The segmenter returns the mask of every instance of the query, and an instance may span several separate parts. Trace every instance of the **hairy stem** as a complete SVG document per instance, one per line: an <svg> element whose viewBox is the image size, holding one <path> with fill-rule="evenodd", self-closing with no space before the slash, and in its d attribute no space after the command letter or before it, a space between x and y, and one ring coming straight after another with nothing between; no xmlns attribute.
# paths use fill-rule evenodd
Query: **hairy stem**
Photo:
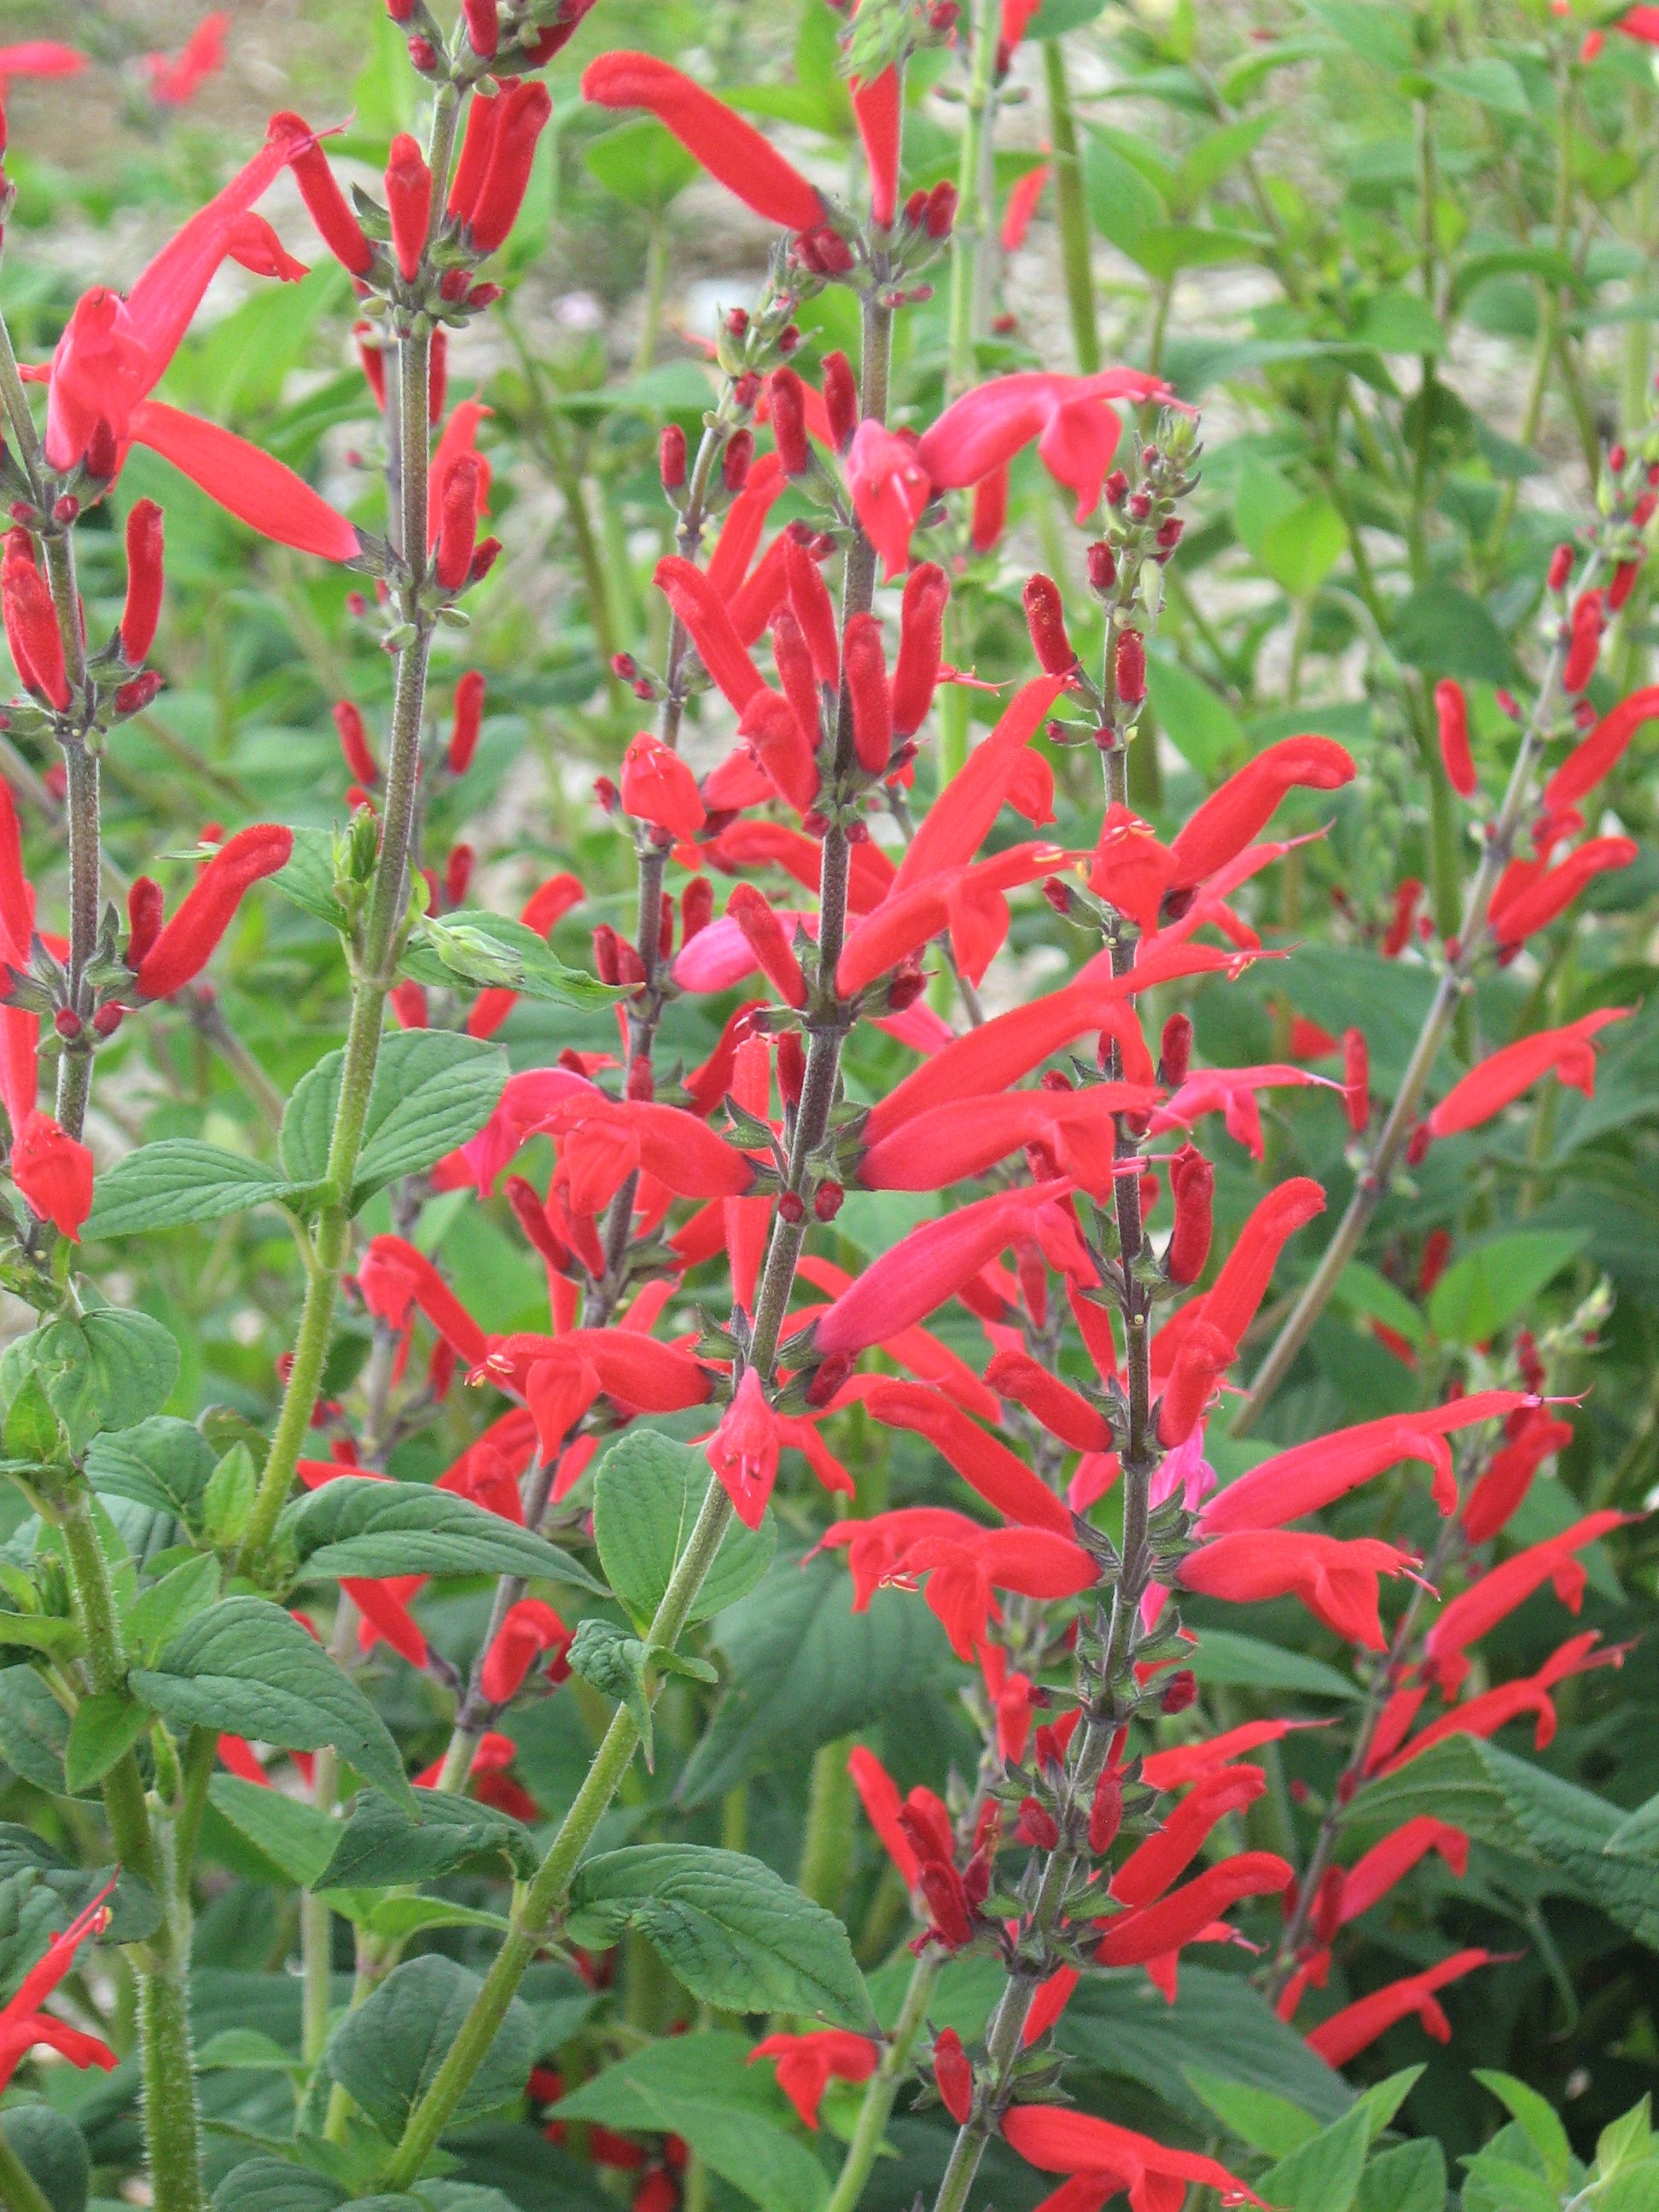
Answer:
<svg viewBox="0 0 1659 2212"><path fill-rule="evenodd" d="M1042 42L1056 207L1063 276L1078 372L1092 375L1101 366L1096 291L1092 270L1091 237L1077 133L1061 39L1053 37Z"/></svg>
<svg viewBox="0 0 1659 2212"><path fill-rule="evenodd" d="M946 1954L931 1945L917 1957L903 2002L875 2073L870 2077L839 2176L824 2212L855 2212L877 2159L898 2089L908 2069L911 2053L922 2027Z"/></svg>

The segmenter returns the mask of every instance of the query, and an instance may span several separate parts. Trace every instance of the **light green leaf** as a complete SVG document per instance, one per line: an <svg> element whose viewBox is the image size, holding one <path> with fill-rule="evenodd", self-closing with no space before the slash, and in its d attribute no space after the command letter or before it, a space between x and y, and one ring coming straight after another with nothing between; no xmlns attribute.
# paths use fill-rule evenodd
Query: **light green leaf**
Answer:
<svg viewBox="0 0 1659 2212"><path fill-rule="evenodd" d="M607 191L629 205L659 212L700 173L696 161L661 124L648 117L631 120L590 142L582 150L585 167Z"/></svg>
<svg viewBox="0 0 1659 2212"><path fill-rule="evenodd" d="M452 1960L433 1953L401 1964L361 2007L343 2016L330 2038L325 2057L329 2069L383 2134L393 2142L453 2045L482 1985L480 1978ZM457 2123L497 2107L520 2093L535 2055L529 2009L515 1997L484 2059L465 2090L454 2116Z"/></svg>
<svg viewBox="0 0 1659 2212"><path fill-rule="evenodd" d="M80 1453L101 1431L129 1430L155 1413L169 1395L179 1373L179 1348L167 1328L144 1313L100 1306L76 1316L56 1319L15 1340L0 1357L0 1395L9 1401L21 1378L31 1374L40 1385L75 1453Z"/></svg>
<svg viewBox="0 0 1659 2212"><path fill-rule="evenodd" d="M603 1455L594 1474L593 1520L599 1559L611 1589L640 1627L649 1623L685 1547L713 1478L703 1450L641 1427L626 1431ZM744 1596L759 1583L772 1561L776 1539L775 1523L769 1514L757 1530L750 1531L734 1521L693 1604L690 1620L703 1620Z"/></svg>
<svg viewBox="0 0 1659 2212"><path fill-rule="evenodd" d="M335 836L331 830L301 826L294 831L294 847L288 864L271 879L275 888L303 910L343 933L349 927L349 918L335 893L336 867Z"/></svg>
<svg viewBox="0 0 1659 2212"><path fill-rule="evenodd" d="M1369 2114L1362 2105L1279 2160L1261 2178L1257 2193L1281 2212L1349 2212L1358 2188L1370 2142Z"/></svg>
<svg viewBox="0 0 1659 2212"><path fill-rule="evenodd" d="M1217 777L1248 750L1243 730L1236 714L1221 695L1177 660L1156 648L1148 659L1147 677L1150 701L1161 728L1180 755L1205 778Z"/></svg>
<svg viewBox="0 0 1659 2212"><path fill-rule="evenodd" d="M125 1236L138 1231L215 1220L263 1203L279 1203L292 1194L293 1187L268 1165L215 1146L186 1138L148 1144L126 1155L96 1179L94 1206L83 1232L89 1237Z"/></svg>
<svg viewBox="0 0 1659 2212"><path fill-rule="evenodd" d="M1542 2095L1513 2076L1498 2070L1476 2069L1474 2076L1499 2100L1528 2136L1544 2160L1547 2178L1558 2191L1565 2192L1571 2178L1572 2152L1567 2134L1553 2106Z"/></svg>
<svg viewBox="0 0 1659 2212"><path fill-rule="evenodd" d="M220 2183L212 2198L212 2212L335 2212L348 2202L346 2190L326 2177L294 2162L261 2153L234 2168Z"/></svg>
<svg viewBox="0 0 1659 2212"><path fill-rule="evenodd" d="M340 1824L316 1807L280 1790L226 1774L217 1774L210 1784L209 1796L216 1810L299 1887L317 1887L341 1835Z"/></svg>
<svg viewBox="0 0 1659 2212"><path fill-rule="evenodd" d="M80 1656L85 1649L85 1638L78 1624L71 1619L0 1608L0 1646L12 1646L39 1650L61 1662Z"/></svg>
<svg viewBox="0 0 1659 2212"><path fill-rule="evenodd" d="M111 1771L149 1729L151 1716L140 1705L118 1690L90 1694L82 1700L71 1722L64 1753L65 1780L72 1794L92 1789Z"/></svg>
<svg viewBox="0 0 1659 2212"><path fill-rule="evenodd" d="M344 1476L291 1502L278 1521L278 1540L293 1548L301 1578L380 1577L407 1574L504 1574L562 1581L602 1595L604 1586L568 1554L533 1533L453 1492L426 1485Z"/></svg>
<svg viewBox="0 0 1659 2212"><path fill-rule="evenodd" d="M760 1862L738 1853L699 1846L662 1844L629 1847L587 1860L571 1885L572 1935L581 1942L580 1926L602 1941L613 1941L629 1926L647 1937L694 1996L723 2010L816 2014L842 2026L864 2027L872 2017L869 2001L842 1923Z"/></svg>
<svg viewBox="0 0 1659 2212"><path fill-rule="evenodd" d="M135 1696L170 1722L227 1731L294 1749L315 1750L330 1744L366 1778L391 1795L413 1801L397 1747L379 1715L319 1645L279 1606L251 1595L234 1595L198 1617L163 1650L155 1668L134 1671L129 1680Z"/></svg>
<svg viewBox="0 0 1659 2212"><path fill-rule="evenodd" d="M410 1030L387 1036L380 1048L354 1192L357 1205L391 1180L423 1170L474 1135L493 1109L507 1076L507 1060L499 1048L449 1030ZM283 1165L296 1184L319 1184L326 1178L329 1149L337 1114L343 1054L329 1054L295 1086L278 1139Z"/></svg>
<svg viewBox="0 0 1659 2212"><path fill-rule="evenodd" d="M603 1011L625 994L561 961L541 936L525 924L482 910L462 910L435 921L429 918L415 931L403 958L403 972L416 981L439 988L473 985L511 987L524 996L585 1011Z"/></svg>
<svg viewBox="0 0 1659 2212"><path fill-rule="evenodd" d="M1290 2100L1258 2087L1224 2079L1198 2067L1187 2067L1184 2076L1194 2092L1237 2140L1274 2159L1283 2158L1315 2139L1320 2133L1319 2123Z"/></svg>
<svg viewBox="0 0 1659 2212"><path fill-rule="evenodd" d="M1379 291L1365 305L1354 333L1356 343L1390 355L1437 356L1444 349L1445 337L1438 319L1420 295L1400 288Z"/></svg>
<svg viewBox="0 0 1659 2212"><path fill-rule="evenodd" d="M1317 589L1341 558L1348 544L1347 528L1335 506L1322 496L1302 501L1264 530L1255 550L1260 566L1293 598L1304 598Z"/></svg>
<svg viewBox="0 0 1659 2212"><path fill-rule="evenodd" d="M1584 1247L1588 1232L1567 1231L1517 1231L1483 1243L1454 1259L1433 1289L1429 1304L1429 1321L1437 1335L1445 1341L1463 1344L1481 1343L1530 1306L1538 1294Z"/></svg>
<svg viewBox="0 0 1659 2212"><path fill-rule="evenodd" d="M1444 2212L1447 2197L1447 2172L1444 2154L1440 2143L1432 2137L1411 2141L1374 2156L1368 2163L1355 2202L1355 2212Z"/></svg>
<svg viewBox="0 0 1659 2212"><path fill-rule="evenodd" d="M1350 1261L1332 1292L1332 1304L1381 1322L1415 1345L1423 1345L1428 1334L1422 1311L1392 1283L1363 1261Z"/></svg>

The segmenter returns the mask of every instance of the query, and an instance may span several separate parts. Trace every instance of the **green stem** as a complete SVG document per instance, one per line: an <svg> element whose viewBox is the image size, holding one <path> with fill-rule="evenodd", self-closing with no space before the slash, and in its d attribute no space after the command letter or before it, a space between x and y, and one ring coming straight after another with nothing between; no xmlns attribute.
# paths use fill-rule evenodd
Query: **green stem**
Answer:
<svg viewBox="0 0 1659 2212"><path fill-rule="evenodd" d="M659 335L667 264L667 236L665 219L659 214L653 220L647 245L645 295L641 327L634 364L635 374L643 374L653 365Z"/></svg>
<svg viewBox="0 0 1659 2212"><path fill-rule="evenodd" d="M837 2181L824 2212L855 2212L878 2154L898 2089L908 2069L910 2055L923 2024L946 1954L931 1947L918 1955L903 2003L877 2069L866 2084L863 2101Z"/></svg>
<svg viewBox="0 0 1659 2212"><path fill-rule="evenodd" d="M976 343L982 332L985 312L983 242L989 237L993 210L988 203L988 158L993 144L996 95L995 62L1000 28L1000 0L977 0L973 10L972 59L958 170L958 203L951 242L947 389L957 394L973 382L976 368ZM866 398L863 410L866 416L872 411Z"/></svg>
<svg viewBox="0 0 1659 2212"><path fill-rule="evenodd" d="M186 1982L181 1963L141 1974L138 2002L145 2129L155 2204L168 2212L206 2212L199 2152L200 2122L197 2101Z"/></svg>
<svg viewBox="0 0 1659 2212"><path fill-rule="evenodd" d="M1092 269L1091 237L1075 121L1061 40L1051 37L1042 46L1061 262L1077 368L1081 374L1093 374L1101 366L1097 301Z"/></svg>
<svg viewBox="0 0 1659 2212"><path fill-rule="evenodd" d="M854 1823L854 1791L847 1762L853 1739L847 1736L821 1746L813 1758L806 1821L797 1884L805 1894L832 1912L839 1912L849 1869Z"/></svg>

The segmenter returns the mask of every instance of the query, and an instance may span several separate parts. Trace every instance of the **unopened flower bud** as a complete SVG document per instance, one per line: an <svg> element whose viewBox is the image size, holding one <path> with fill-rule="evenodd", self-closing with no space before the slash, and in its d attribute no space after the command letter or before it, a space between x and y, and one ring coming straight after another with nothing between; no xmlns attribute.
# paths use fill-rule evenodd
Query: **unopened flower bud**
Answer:
<svg viewBox="0 0 1659 2212"><path fill-rule="evenodd" d="M1118 699L1127 705L1139 705L1147 696L1146 642L1140 631L1131 629L1121 631L1117 641L1114 665L1115 683Z"/></svg>
<svg viewBox="0 0 1659 2212"><path fill-rule="evenodd" d="M850 444L859 422L859 398L854 372L845 354L834 350L824 356L823 363L823 395L833 441L838 452L844 452Z"/></svg>
<svg viewBox="0 0 1659 2212"><path fill-rule="evenodd" d="M844 1201L845 1193L842 1185L831 1180L826 1180L818 1186L814 1196L813 1209L815 1218L821 1223L828 1223L836 1217Z"/></svg>
<svg viewBox="0 0 1659 2212"><path fill-rule="evenodd" d="M780 1194L777 1203L779 1215L782 1221L791 1226L798 1225L805 1217L805 1204L798 1192L787 1190Z"/></svg>
<svg viewBox="0 0 1659 2212"><path fill-rule="evenodd" d="M1077 668L1077 657L1066 631L1063 603L1057 584L1044 574L1032 575L1024 586L1023 601L1032 645L1042 668L1050 675L1068 676Z"/></svg>
<svg viewBox="0 0 1659 2212"><path fill-rule="evenodd" d="M684 487L687 478L688 454L685 432L679 424L672 423L665 426L660 434L659 450L659 476L664 491L672 493Z"/></svg>
<svg viewBox="0 0 1659 2212"><path fill-rule="evenodd" d="M80 1037L84 1025L81 1016L70 1008L62 1007L56 1011L53 1018L54 1029L58 1036L68 1042Z"/></svg>
<svg viewBox="0 0 1659 2212"><path fill-rule="evenodd" d="M1097 540L1089 545L1086 555L1087 576L1091 589L1103 595L1113 589L1117 579L1117 565L1111 546L1103 540Z"/></svg>
<svg viewBox="0 0 1659 2212"><path fill-rule="evenodd" d="M956 185L947 179L938 183L928 194L923 220L928 235L936 240L942 240L950 235L955 222L958 197Z"/></svg>
<svg viewBox="0 0 1659 2212"><path fill-rule="evenodd" d="M1096 1786L1090 1814L1088 1837L1091 1850L1099 1856L1109 1850L1121 1827L1123 1810L1122 1779L1120 1769L1109 1765L1102 1771Z"/></svg>
<svg viewBox="0 0 1659 2212"><path fill-rule="evenodd" d="M1194 1032L1191 1018L1182 1012L1169 1016L1164 1026L1160 1043L1158 1079L1170 1090L1178 1089L1186 1080L1189 1067Z"/></svg>
<svg viewBox="0 0 1659 2212"><path fill-rule="evenodd" d="M1190 1669L1180 1669L1170 1677L1160 1699L1160 1711L1168 1716L1176 1715L1190 1708L1198 1697L1198 1686L1195 1675Z"/></svg>
<svg viewBox="0 0 1659 2212"><path fill-rule="evenodd" d="M1044 1850L1052 1850L1059 1841L1059 1830L1054 1817L1036 1797L1029 1796L1022 1801L1013 1835L1014 1842Z"/></svg>
<svg viewBox="0 0 1659 2212"><path fill-rule="evenodd" d="M736 430L726 441L722 456L722 480L725 490L734 495L743 490L753 457L755 442L752 432L745 428Z"/></svg>
<svg viewBox="0 0 1659 2212"><path fill-rule="evenodd" d="M1548 591L1559 593L1565 589L1571 574L1575 559L1574 548L1569 544L1562 543L1554 547L1548 567L1547 580Z"/></svg>

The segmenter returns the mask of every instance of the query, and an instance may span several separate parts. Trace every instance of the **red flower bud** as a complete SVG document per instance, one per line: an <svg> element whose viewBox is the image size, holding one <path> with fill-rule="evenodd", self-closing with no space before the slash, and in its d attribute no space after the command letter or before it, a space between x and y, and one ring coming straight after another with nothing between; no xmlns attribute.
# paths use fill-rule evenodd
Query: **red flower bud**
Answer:
<svg viewBox="0 0 1659 2212"><path fill-rule="evenodd" d="M609 924L600 923L592 930L592 938L595 969L601 982L614 988L621 982L619 951L620 941L617 933Z"/></svg>
<svg viewBox="0 0 1659 2212"><path fill-rule="evenodd" d="M476 53L487 59L495 54L499 40L499 26L496 0L462 0L463 12L467 27L469 42Z"/></svg>
<svg viewBox="0 0 1659 2212"><path fill-rule="evenodd" d="M923 220L928 236L937 241L950 236L955 222L958 197L956 185L947 179L935 185L929 192L926 204Z"/></svg>
<svg viewBox="0 0 1659 2212"><path fill-rule="evenodd" d="M830 1223L836 1217L844 1201L845 1193L842 1185L831 1180L827 1180L819 1185L814 1197L813 1208L815 1218L821 1223Z"/></svg>
<svg viewBox="0 0 1659 2212"><path fill-rule="evenodd" d="M478 671L467 671L459 679L454 696L453 724L447 754L447 765L451 773L458 777L465 774L471 763L478 742L486 687L484 676Z"/></svg>
<svg viewBox="0 0 1659 2212"><path fill-rule="evenodd" d="M1345 1075L1344 1100L1350 1127L1356 1134L1363 1134L1370 1119L1370 1066L1368 1045L1363 1032L1357 1028L1349 1028L1343 1036Z"/></svg>
<svg viewBox="0 0 1659 2212"><path fill-rule="evenodd" d="M469 581L475 548L481 468L477 456L464 453L453 462L444 475L440 498L440 520L436 549L435 575L440 586L447 592L459 592Z"/></svg>
<svg viewBox="0 0 1659 2212"><path fill-rule="evenodd" d="M1109 544L1103 540L1091 543L1087 549L1086 558L1087 576L1091 588L1103 596L1111 590L1116 583L1117 568L1115 556Z"/></svg>
<svg viewBox="0 0 1659 2212"><path fill-rule="evenodd" d="M125 964L135 971L149 953L161 931L164 910L164 898L160 884L143 875L134 880L128 892L127 904L129 933Z"/></svg>
<svg viewBox="0 0 1659 2212"><path fill-rule="evenodd" d="M1097 1784L1091 1808L1088 1838L1091 1850L1097 1856L1103 1856L1109 1850L1117 1835L1122 1820L1123 1799L1121 1770L1109 1765L1103 1771Z"/></svg>
<svg viewBox="0 0 1659 2212"><path fill-rule="evenodd" d="M752 432L745 428L734 431L726 441L722 456L722 481L725 490L734 495L743 490L753 458L755 443Z"/></svg>
<svg viewBox="0 0 1659 2212"><path fill-rule="evenodd" d="M353 276L363 277L374 265L374 248L341 191L325 156L309 125L299 115L286 112L271 118L272 133L301 137L305 143L289 164L303 201L323 241Z"/></svg>
<svg viewBox="0 0 1659 2212"><path fill-rule="evenodd" d="M151 704L163 687L164 680L158 671L146 670L118 688L114 696L113 707L117 716L129 717L143 711Z"/></svg>
<svg viewBox="0 0 1659 2212"><path fill-rule="evenodd" d="M61 712L69 706L70 695L65 671L64 645L56 608L46 581L36 568L26 538L21 549L15 542L23 533L11 533L3 562L0 565L0 605L14 661L25 684Z"/></svg>
<svg viewBox="0 0 1659 2212"><path fill-rule="evenodd" d="M1461 685L1449 678L1437 682L1434 695L1441 759L1449 782L1462 797L1473 796L1477 787L1477 777L1469 744L1467 701Z"/></svg>
<svg viewBox="0 0 1659 2212"><path fill-rule="evenodd" d="M712 882L705 876L699 875L690 879L683 889L680 898L681 943L683 948L708 926L713 917L714 894Z"/></svg>
<svg viewBox="0 0 1659 2212"><path fill-rule="evenodd" d="M151 1000L170 997L201 971L217 946L248 887L286 866L293 849L293 831L280 825L254 825L233 836L208 863L172 918L137 967L138 992Z"/></svg>
<svg viewBox="0 0 1659 2212"><path fill-rule="evenodd" d="M1190 1669L1180 1669L1170 1677L1160 1698L1160 1711L1168 1716L1176 1715L1190 1708L1198 1697L1198 1686L1195 1675Z"/></svg>
<svg viewBox="0 0 1659 2212"><path fill-rule="evenodd" d="M1124 471L1114 467L1103 480L1103 491L1107 502L1115 508L1121 504L1128 490L1128 481Z"/></svg>
<svg viewBox="0 0 1659 2212"><path fill-rule="evenodd" d="M661 431L659 450L659 477L664 491L671 493L683 489L687 480L688 459L687 441L684 428L678 424L669 424Z"/></svg>
<svg viewBox="0 0 1659 2212"><path fill-rule="evenodd" d="M974 2095L974 2074L959 2035L954 2029L945 2028L934 2039L933 2057L935 2081L942 2104L960 2127L967 2124L971 2116Z"/></svg>
<svg viewBox="0 0 1659 2212"><path fill-rule="evenodd" d="M1610 611L1619 612L1627 602L1641 572L1642 562L1637 560L1621 562L1616 568L1607 591L1607 605Z"/></svg>
<svg viewBox="0 0 1659 2212"><path fill-rule="evenodd" d="M1057 584L1044 574L1030 576L1023 591L1023 602L1033 648L1042 668L1048 675L1068 676L1077 666L1077 656L1067 635L1062 600Z"/></svg>
<svg viewBox="0 0 1659 2212"><path fill-rule="evenodd" d="M798 1225L805 1218L805 1204L799 1194L792 1190L786 1190L780 1194L777 1202L777 1208L780 1218L789 1226Z"/></svg>
<svg viewBox="0 0 1659 2212"><path fill-rule="evenodd" d="M1603 599L1599 590L1580 593L1571 615L1568 650L1562 676L1563 689L1571 695L1585 690L1593 676L1599 654L1603 623Z"/></svg>
<svg viewBox="0 0 1659 2212"><path fill-rule="evenodd" d="M805 425L804 386L797 372L786 367L775 370L767 380L769 418L781 463L787 476L796 477L805 474L811 467L811 453Z"/></svg>
<svg viewBox="0 0 1659 2212"><path fill-rule="evenodd" d="M551 100L545 86L539 82L523 80L497 99L501 112L495 126L488 164L467 218L473 246L481 255L493 252L505 241L520 210L530 179L538 139L551 114Z"/></svg>
<svg viewBox="0 0 1659 2212"><path fill-rule="evenodd" d="M1177 1012L1166 1019L1161 1036L1158 1065L1158 1080L1169 1089L1177 1089L1186 1081L1189 1067L1194 1031L1190 1017Z"/></svg>
<svg viewBox="0 0 1659 2212"><path fill-rule="evenodd" d="M1574 548L1569 544L1559 544L1553 550L1548 567L1547 582L1550 592L1559 592L1565 589L1571 574L1575 559Z"/></svg>
<svg viewBox="0 0 1659 2212"><path fill-rule="evenodd" d="M371 787L379 780L379 767L369 745L362 715L352 702L343 700L335 703L332 712L346 766L358 783L366 787Z"/></svg>
<svg viewBox="0 0 1659 2212"><path fill-rule="evenodd" d="M846 622L843 646L844 679L852 703L854 744L860 764L869 773L880 775L887 769L891 750L891 720L882 634L878 619L871 613L854 613Z"/></svg>
<svg viewBox="0 0 1659 2212"><path fill-rule="evenodd" d="M418 143L409 133L400 133L392 140L384 179L394 250L400 273L405 280L412 280L418 272L426 242L431 211L432 176Z"/></svg>
<svg viewBox="0 0 1659 2212"><path fill-rule="evenodd" d="M937 686L941 661L943 616L951 589L944 570L933 562L921 562L907 575L902 600L900 650L891 684L891 715L893 729L902 738L911 736L925 719Z"/></svg>
<svg viewBox="0 0 1659 2212"><path fill-rule="evenodd" d="M1013 1837L1014 1842L1044 1850L1053 1850L1059 1840L1059 1829L1052 1815L1036 1797L1029 1796L1022 1801Z"/></svg>
<svg viewBox="0 0 1659 2212"><path fill-rule="evenodd" d="M854 374L846 355L834 350L824 356L823 363L823 395L833 441L838 452L846 452L858 427L859 399Z"/></svg>
<svg viewBox="0 0 1659 2212"><path fill-rule="evenodd" d="M468 108L465 134L451 183L446 208L450 215L469 220L489 166L503 106L502 98L476 89Z"/></svg>
<svg viewBox="0 0 1659 2212"><path fill-rule="evenodd" d="M780 919L761 892L752 884L740 883L732 891L727 905L727 915L737 922L763 971L788 1004L798 1008L805 1005L807 994L805 979Z"/></svg>
<svg viewBox="0 0 1659 2212"><path fill-rule="evenodd" d="M1118 698L1126 705L1138 705L1146 696L1146 659L1144 637L1139 630L1129 629L1121 633L1117 641L1115 659L1115 681Z"/></svg>
<svg viewBox="0 0 1659 2212"><path fill-rule="evenodd" d="M1191 1146L1185 1146L1171 1166L1171 1182L1176 1218L1165 1259L1169 1280L1182 1285L1190 1285L1203 1273L1212 1240L1214 1172L1212 1164Z"/></svg>
<svg viewBox="0 0 1659 2212"><path fill-rule="evenodd" d="M825 1359L816 1370L806 1391L807 1403L816 1410L831 1402L852 1373L856 1363L853 1355L837 1354Z"/></svg>
<svg viewBox="0 0 1659 2212"><path fill-rule="evenodd" d="M1431 1140L1431 1131L1425 1119L1418 1122L1414 1127L1407 1143L1405 1157L1407 1166L1413 1169L1419 1166L1425 1157Z"/></svg>
<svg viewBox="0 0 1659 2212"><path fill-rule="evenodd" d="M469 843L460 842L451 849L446 866L444 886L445 902L452 909L463 906L471 878L475 858L473 848Z"/></svg>

